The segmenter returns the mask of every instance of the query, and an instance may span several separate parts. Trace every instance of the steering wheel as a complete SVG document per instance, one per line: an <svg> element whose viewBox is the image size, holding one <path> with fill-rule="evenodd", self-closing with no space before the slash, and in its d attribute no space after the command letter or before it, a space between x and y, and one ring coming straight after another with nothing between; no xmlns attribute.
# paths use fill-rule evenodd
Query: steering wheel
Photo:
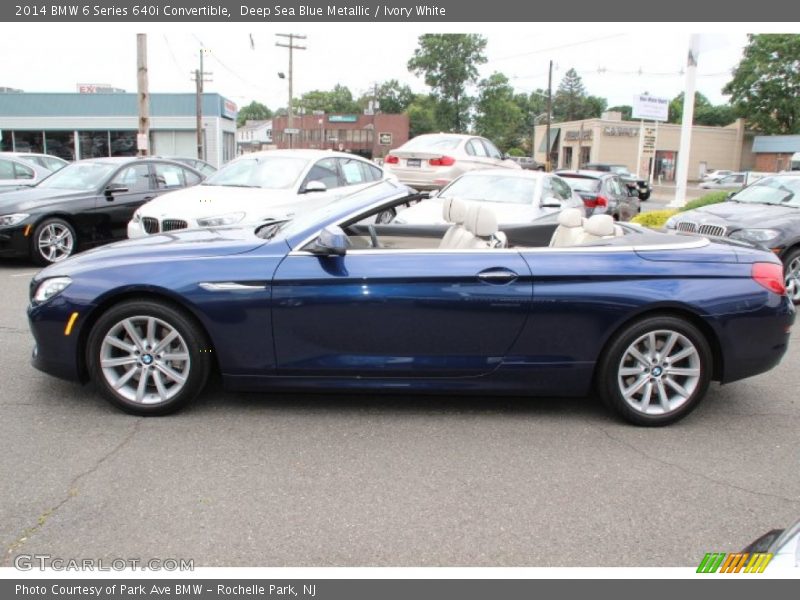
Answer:
<svg viewBox="0 0 800 600"><path fill-rule="evenodd" d="M368 224L368 231L370 236L371 242L371 248L378 248L380 247L377 235L375 228L373 224Z"/></svg>

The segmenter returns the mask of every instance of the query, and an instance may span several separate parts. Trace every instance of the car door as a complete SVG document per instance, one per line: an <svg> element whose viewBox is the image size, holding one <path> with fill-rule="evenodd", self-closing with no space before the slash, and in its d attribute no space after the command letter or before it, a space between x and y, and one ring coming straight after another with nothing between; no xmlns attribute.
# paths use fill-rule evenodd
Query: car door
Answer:
<svg viewBox="0 0 800 600"><path fill-rule="evenodd" d="M525 323L533 290L529 267L516 251L497 249L447 251L426 249L412 250L369 249L348 251L344 257L322 257L301 251L290 253L277 269L272 286L273 328L278 374L289 376L339 376L369 378L416 378L469 377L490 373L501 364Z"/></svg>
<svg viewBox="0 0 800 600"><path fill-rule="evenodd" d="M480 138L470 138L465 144L465 153L469 156L468 163L468 169L478 169L491 168L495 166L494 161L489 156L486 148Z"/></svg>
<svg viewBox="0 0 800 600"><path fill-rule="evenodd" d="M298 207L302 207L302 210L310 210L324 205L345 195L344 182L339 166L338 159L334 157L326 157L315 162L310 169L298 188ZM325 185L325 191L306 191L310 182L319 182Z"/></svg>
<svg viewBox="0 0 800 600"><path fill-rule="evenodd" d="M608 197L613 200L613 215L620 220L629 220L632 215L630 200L631 196L626 193L626 186L616 175L606 178L605 185Z"/></svg>
<svg viewBox="0 0 800 600"><path fill-rule="evenodd" d="M24 186L32 184L35 178L35 174L34 170L15 161L4 159L0 159L0 187L15 187Z"/></svg>
<svg viewBox="0 0 800 600"><path fill-rule="evenodd" d="M502 153L499 150L492 142L482 137L481 140L487 150L487 154L493 167L508 168L512 168L505 160Z"/></svg>
<svg viewBox="0 0 800 600"><path fill-rule="evenodd" d="M336 158L343 181L342 195L349 194L364 188L375 180L374 174L369 165L358 158Z"/></svg>
<svg viewBox="0 0 800 600"><path fill-rule="evenodd" d="M127 225L136 209L146 202L154 198L159 193L156 188L149 163L143 162L136 162L122 167L110 178L105 188L98 197L96 207L104 225L101 235L107 239L125 239L127 235ZM115 186L121 191L111 191Z"/></svg>

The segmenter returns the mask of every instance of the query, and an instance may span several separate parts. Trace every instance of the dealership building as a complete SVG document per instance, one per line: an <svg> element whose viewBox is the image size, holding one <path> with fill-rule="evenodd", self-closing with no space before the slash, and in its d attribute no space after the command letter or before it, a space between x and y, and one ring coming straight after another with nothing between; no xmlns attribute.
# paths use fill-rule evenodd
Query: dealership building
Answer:
<svg viewBox="0 0 800 600"><path fill-rule="evenodd" d="M653 165L655 181L674 182L680 144L681 125L664 123L645 122L622 120L620 113L608 111L600 118L550 124L550 157L553 168L576 169L587 163L608 163L625 165L631 172L645 175ZM706 171L714 169L728 169L736 171L754 170L757 158L753 152L753 134L745 129L744 120L740 119L726 127L692 126L689 160L689 180L699 180ZM545 163L547 156L546 125L537 125L534 134L535 160ZM643 151L640 165L640 144L644 137L650 151Z"/></svg>
<svg viewBox="0 0 800 600"><path fill-rule="evenodd" d="M0 93L0 151L41 152L56 155L68 160L110 156L131 156L137 153L138 111L137 94L131 93ZM196 96L191 93L155 93L150 95L150 155L197 157ZM208 92L202 96L202 118L205 160L217 167L235 157L236 104L218 94Z"/></svg>

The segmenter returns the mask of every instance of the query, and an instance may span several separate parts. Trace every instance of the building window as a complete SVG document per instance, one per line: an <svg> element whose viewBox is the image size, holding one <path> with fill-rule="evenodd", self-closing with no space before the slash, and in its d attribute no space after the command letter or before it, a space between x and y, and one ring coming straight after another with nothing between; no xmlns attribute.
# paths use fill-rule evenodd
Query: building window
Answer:
<svg viewBox="0 0 800 600"><path fill-rule="evenodd" d="M110 156L137 156L137 131L110 131Z"/></svg>
<svg viewBox="0 0 800 600"><path fill-rule="evenodd" d="M80 159L88 158L109 157L109 148L108 131L79 131L80 153Z"/></svg>
<svg viewBox="0 0 800 600"><path fill-rule="evenodd" d="M44 153L43 136L41 131L14 131L13 135L14 143L14 150L17 152L25 152Z"/></svg>
<svg viewBox="0 0 800 600"><path fill-rule="evenodd" d="M229 132L223 132L222 162L225 163L234 158L235 152L235 138L233 133Z"/></svg>
<svg viewBox="0 0 800 600"><path fill-rule="evenodd" d="M0 137L0 151L7 152L13 151L13 142L12 135L11 131L6 130L2 130Z"/></svg>
<svg viewBox="0 0 800 600"><path fill-rule="evenodd" d="M45 131L45 153L52 155L57 156L65 160L70 161L75 160L74 132L70 131Z"/></svg>

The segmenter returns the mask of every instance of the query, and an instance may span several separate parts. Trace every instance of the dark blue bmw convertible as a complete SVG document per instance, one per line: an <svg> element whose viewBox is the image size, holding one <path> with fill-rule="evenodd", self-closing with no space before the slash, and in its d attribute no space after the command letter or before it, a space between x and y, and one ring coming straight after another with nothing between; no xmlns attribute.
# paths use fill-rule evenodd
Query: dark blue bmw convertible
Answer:
<svg viewBox="0 0 800 600"><path fill-rule="evenodd" d="M786 296L781 262L770 253L737 241L713 242L701 237L655 233L599 215L587 219L576 209L564 209L546 222L498 224L489 204L436 198L421 200L439 203L446 225L385 224L377 215L399 213L418 198L406 187L384 182L288 221L262 223L251 227L184 230L101 247L44 269L32 279L29 318L35 341L33 366L49 374L83 382L91 380L117 407L140 416L172 413L200 394L212 369L218 369L227 387L238 390L378 390L580 397L595 393L622 417L639 425L664 425L680 419L697 406L712 380L729 383L776 367L787 348L795 308Z"/></svg>

